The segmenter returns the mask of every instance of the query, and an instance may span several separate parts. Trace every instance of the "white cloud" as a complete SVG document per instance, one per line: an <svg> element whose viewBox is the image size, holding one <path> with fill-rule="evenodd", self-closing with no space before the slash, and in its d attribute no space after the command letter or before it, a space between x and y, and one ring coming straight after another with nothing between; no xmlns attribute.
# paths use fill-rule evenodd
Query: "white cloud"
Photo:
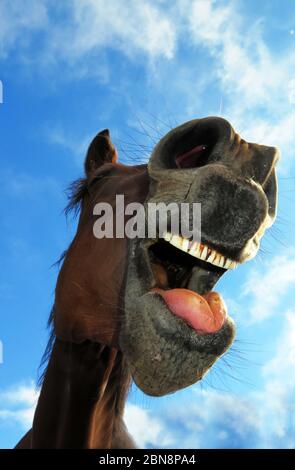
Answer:
<svg viewBox="0 0 295 470"><path fill-rule="evenodd" d="M59 64L70 66L70 77L97 76L101 82L106 83L111 79L109 74L113 66L105 52L109 50L115 50L126 56L151 66L149 73L159 82L164 80L163 91L169 100L173 100L171 107L178 109L177 101L182 101L182 116L190 116L200 109L199 99L191 98L197 93L206 98L206 85L215 81L223 98L223 115L231 121L236 129L247 139L281 147L284 156L280 165L281 171L286 173L292 162L295 119L294 98L294 84L295 54L292 48L286 48L283 53L274 52L264 38L265 22L263 17L251 22L239 12L237 3L232 1L197 0L193 1L181 0L174 2L144 0L140 2L133 0L124 5L118 0L106 2L99 0L70 0L66 5L52 4L45 1L23 0L19 9L6 0L0 6L3 26L0 38L0 51L6 56L14 45L24 58L23 44L25 44L27 56L42 65ZM37 30L42 36L38 50L30 51L33 35ZM189 56L187 63L183 64L178 49L184 43ZM207 54L201 69L195 67L194 54L198 60L200 54ZM174 59L167 75L164 64L168 61L155 61L155 59ZM64 74L68 75L64 67Z"/></svg>
<svg viewBox="0 0 295 470"><path fill-rule="evenodd" d="M47 11L46 6L46 2L35 0L22 0L18 2L12 2L9 0L2 0L0 4L0 58L6 57L15 46L24 47L28 46L29 42L29 36L33 33L47 27L48 23Z"/></svg>
<svg viewBox="0 0 295 470"><path fill-rule="evenodd" d="M277 104L293 102L295 54L287 49L284 54L273 54L263 38L263 19L259 19L250 25L240 14L236 3L230 0L226 2L218 2L214 0L178 0L172 6L170 2L144 0L140 2L133 0L124 5L118 0L106 2L102 0L72 0L63 6L56 4L52 6L45 1L23 0L17 6L6 0L0 6L3 25L0 41L3 51L9 52L11 46L24 37L29 46L32 32L38 29L43 33L44 45L40 44L40 53L43 49L43 60L48 62L62 60L72 65L78 60L83 59L84 65L82 75L90 71L84 62L85 56L93 64L92 59L95 55L98 69L104 60L101 50L108 48L121 51L127 57L146 55L151 58L163 57L167 59L176 58L178 45L184 37L188 47L193 45L206 50L215 62L211 67L212 72L219 80L230 101L243 112L260 104L277 111ZM102 74L107 75L104 65ZM187 89L191 96L191 87ZM190 79L196 81L196 76Z"/></svg>
<svg viewBox="0 0 295 470"><path fill-rule="evenodd" d="M0 7L0 57L6 57L13 47L24 48L32 45L33 33L37 31L43 35L38 54L46 64L60 59L65 60L70 64L88 54L92 54L103 48L110 47L119 50L129 57L139 54L146 54L149 58L164 57L170 60L173 56L176 44L176 39L174 23L165 13L160 3L156 3L144 0L140 2L132 0L124 4L118 0L107 2L100 0L70 0L66 5L50 4L45 0L22 0L16 4L7 0L2 0ZM103 75L107 73L103 67ZM100 63L96 66L100 70ZM32 59L33 55L28 55Z"/></svg>
<svg viewBox="0 0 295 470"><path fill-rule="evenodd" d="M260 432L259 410L250 399L237 396L233 394L211 390L201 391L199 387L193 387L191 397L167 404L153 412L153 418L160 426L162 439L145 440L148 445L163 448L187 448L246 447L255 447L255 440ZM133 434L136 442L140 436L140 425ZM149 433L153 435L152 424L150 421L149 426ZM166 436L165 442L162 436Z"/></svg>
<svg viewBox="0 0 295 470"><path fill-rule="evenodd" d="M260 395L260 400L262 405L260 410L261 416L261 422L265 424L261 428L261 433L265 442L270 446L276 441L278 446L294 448L295 442L295 404L294 400L295 392L295 377L292 372L295 366L295 311L288 310L284 315L284 323L283 328L276 341L276 349L274 354L264 366L263 370L266 380L263 392Z"/></svg>
<svg viewBox="0 0 295 470"><path fill-rule="evenodd" d="M110 2L106 2L102 0L86 0L82 2L78 0L72 0L73 15L73 23L70 29L66 34L73 34L70 46L67 50L65 49L66 54L71 54L79 56L101 47L109 46L114 47L119 49L127 55L132 55L133 52L143 52L152 57L163 56L167 58L173 58L175 43L175 34L173 24L165 14L163 10L158 8L155 4L144 0L140 2L132 0L124 4L118 0L114 0Z"/></svg>
<svg viewBox="0 0 295 470"><path fill-rule="evenodd" d="M295 311L288 310L284 317L285 319L282 333L277 340L277 350L273 358L265 365L264 370L266 376L270 377L279 378L282 383L282 380L285 386L292 385L295 389L295 375L289 372L295 369Z"/></svg>
<svg viewBox="0 0 295 470"><path fill-rule="evenodd" d="M35 407L38 399L39 394L33 382L32 381L25 385L21 384L5 390L0 390L0 420L11 421L16 422L22 429L27 430L31 426L34 414Z"/></svg>
<svg viewBox="0 0 295 470"><path fill-rule="evenodd" d="M38 393L36 390L33 381L28 385L20 385L15 388L11 388L7 390L0 392L0 398L1 402L12 404L21 405L26 404L24 405L32 406L35 404L38 397Z"/></svg>
<svg viewBox="0 0 295 470"><path fill-rule="evenodd" d="M295 78L292 78L288 83L288 97L289 101L291 104L295 104Z"/></svg>
<svg viewBox="0 0 295 470"><path fill-rule="evenodd" d="M237 397L233 394L221 392L213 390L201 391L197 388L196 390L197 399L201 401L202 405L193 407L198 410L200 407L202 411L201 415L205 422L216 421L221 422L221 430L223 424L226 429L228 427L239 435L243 436L250 430L257 430L258 425L257 420L257 415L252 408L251 402L246 399L241 397L237 400ZM244 426L240 426L242 422ZM202 426L206 429L205 425Z"/></svg>
<svg viewBox="0 0 295 470"><path fill-rule="evenodd" d="M287 98L284 87L282 90L282 83L286 83L293 73L292 65L295 61L295 54L288 53L284 56L274 56L262 38L262 22L259 18L251 25L242 18L237 9L235 2L227 1L224 7L224 2L217 2L213 0L194 0L188 19L191 35L195 43L208 49L209 53L217 60L214 68L226 91L234 95L235 99L239 98L238 107L242 102L243 111L246 107L250 108L258 104L273 106L274 94L275 90L277 98Z"/></svg>
<svg viewBox="0 0 295 470"><path fill-rule="evenodd" d="M136 443L139 448L146 448L148 444L157 447L166 447L171 441L171 437L169 432L158 417L152 416L151 412L131 403L127 403L124 417L128 430L133 437Z"/></svg>
<svg viewBox="0 0 295 470"><path fill-rule="evenodd" d="M255 323L263 321L275 314L277 309L280 308L285 296L289 292L290 288L294 288L295 282L295 255L293 251L289 251L288 253L276 256L265 264L261 270L255 269L251 270L245 283L242 289L242 297L245 301L246 296L249 303L247 317L248 323Z"/></svg>

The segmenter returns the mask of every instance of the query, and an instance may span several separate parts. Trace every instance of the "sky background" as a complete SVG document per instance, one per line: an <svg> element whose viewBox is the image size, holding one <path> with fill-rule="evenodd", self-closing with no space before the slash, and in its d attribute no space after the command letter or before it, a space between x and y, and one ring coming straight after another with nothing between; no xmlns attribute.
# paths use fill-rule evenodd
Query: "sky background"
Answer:
<svg viewBox="0 0 295 470"><path fill-rule="evenodd" d="M4 359L0 365L0 447L13 447L30 426L38 393L35 388L38 366L47 341L46 323L52 303L57 270L51 267L72 239L76 225L75 220L65 220L62 210L66 203L64 190L70 182L81 176L84 156L91 139L100 129L109 128L122 162L145 161L157 140L171 128L190 119L213 115L226 117L245 140L279 146L282 154L279 166L279 214L275 226L266 234L261 251L255 259L223 277L218 286L238 327L237 339L232 348L207 375L203 382L168 397L149 398L133 387L126 409L126 421L139 446L155 448L282 448L295 446L295 242L294 233L295 169L295 6L294 0L231 0L122 1L76 0L0 0L0 77L3 87L3 102L0 106L0 257L0 338Z"/></svg>

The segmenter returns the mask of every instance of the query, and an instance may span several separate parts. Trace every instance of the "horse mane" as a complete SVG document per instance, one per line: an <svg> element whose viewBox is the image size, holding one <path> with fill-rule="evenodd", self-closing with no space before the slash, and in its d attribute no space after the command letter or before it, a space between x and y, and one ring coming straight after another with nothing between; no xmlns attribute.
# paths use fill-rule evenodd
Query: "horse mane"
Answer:
<svg viewBox="0 0 295 470"><path fill-rule="evenodd" d="M88 191L87 178L79 178L70 184L66 191L68 202L64 210L66 217L73 211L75 217L79 214L83 200Z"/></svg>
<svg viewBox="0 0 295 470"><path fill-rule="evenodd" d="M49 359L52 351L55 339L54 324L54 306L53 306L50 313L47 323L47 327L49 330L49 337L45 350L43 354L38 368L38 372L37 385L39 387L41 387L44 379L48 364Z"/></svg>

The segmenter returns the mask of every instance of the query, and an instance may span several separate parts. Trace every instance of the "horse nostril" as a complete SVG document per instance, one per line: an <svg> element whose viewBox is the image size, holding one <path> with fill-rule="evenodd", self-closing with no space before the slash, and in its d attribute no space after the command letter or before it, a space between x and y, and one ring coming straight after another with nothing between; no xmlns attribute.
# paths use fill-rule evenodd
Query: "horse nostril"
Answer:
<svg viewBox="0 0 295 470"><path fill-rule="evenodd" d="M228 147L234 137L234 132L230 124L222 118L211 117L211 118L196 119L183 124L172 130L158 142L151 156L149 163L149 171L173 169L182 169L197 168L220 159L223 154L224 147Z"/></svg>
<svg viewBox="0 0 295 470"><path fill-rule="evenodd" d="M176 166L180 169L187 168L193 168L200 167L204 165L208 162L209 150L209 145L201 144L203 145L198 145L194 147L190 150L177 156L175 159Z"/></svg>

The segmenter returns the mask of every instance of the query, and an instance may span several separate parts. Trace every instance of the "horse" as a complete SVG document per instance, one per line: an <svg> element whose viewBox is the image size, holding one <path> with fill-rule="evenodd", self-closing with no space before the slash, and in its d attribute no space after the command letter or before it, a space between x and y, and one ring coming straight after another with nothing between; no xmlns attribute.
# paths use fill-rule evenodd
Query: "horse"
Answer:
<svg viewBox="0 0 295 470"><path fill-rule="evenodd" d="M208 117L189 121L169 131L156 145L147 164L127 165L120 163L108 129L99 132L89 146L84 164L85 176L73 184L68 209L78 211L79 217L76 234L64 255L56 284L54 305L50 316L51 334L44 358L46 364L40 393L31 429L15 448L79 448L112 449L135 448L136 444L124 424L124 407L132 381L147 395L160 396L175 392L196 383L230 347L234 339L236 328L221 297L213 288L222 275L255 256L264 232L275 221L277 208L277 184L275 167L280 154L278 148L247 142L238 135L228 121L220 117ZM97 221L97 204L106 203L115 211L118 195L123 195L125 205L139 204L146 208L148 204L201 203L201 234L198 242L172 232L168 215L168 229L161 235L157 229L153 236L128 238L124 233L119 236L96 238L93 227ZM130 214L124 214L124 224L131 220ZM120 229L118 221L114 214L114 225ZM190 225L191 217L189 212L186 222Z"/></svg>

